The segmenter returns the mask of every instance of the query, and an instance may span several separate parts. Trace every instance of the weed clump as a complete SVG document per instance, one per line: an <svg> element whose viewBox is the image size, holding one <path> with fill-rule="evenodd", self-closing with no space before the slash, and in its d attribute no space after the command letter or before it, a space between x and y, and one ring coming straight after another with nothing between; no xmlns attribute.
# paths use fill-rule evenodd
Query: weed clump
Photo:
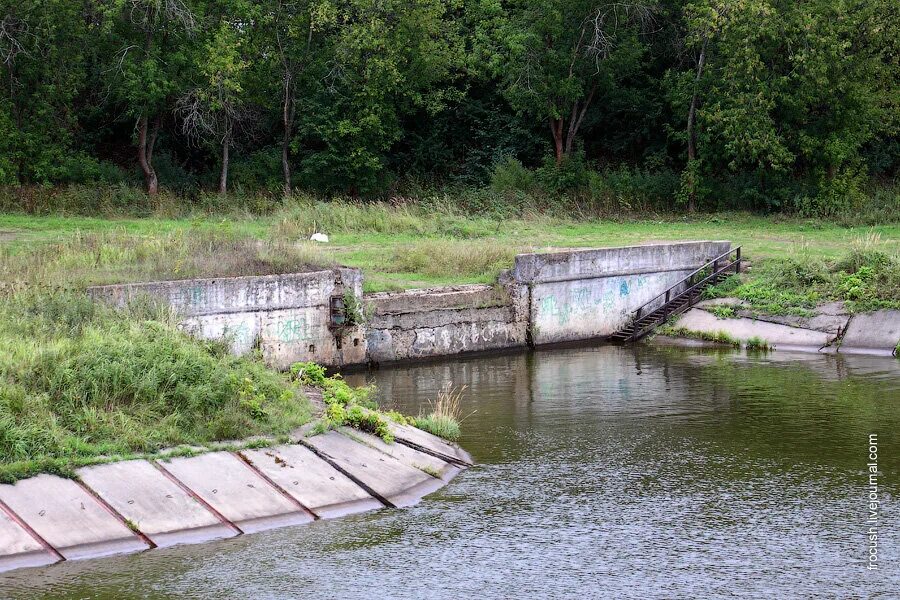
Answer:
<svg viewBox="0 0 900 600"><path fill-rule="evenodd" d="M323 367L311 362L299 362L291 366L291 373L301 384L313 386L322 389L325 409L314 430L319 433L341 426L349 426L376 435L388 443L393 442L393 435L390 431L387 416L379 412L377 404L373 398L374 388L370 386L364 387L352 387L343 380L339 374L329 377Z"/></svg>
<svg viewBox="0 0 900 600"><path fill-rule="evenodd" d="M431 403L430 412L421 414L414 419L415 426L436 436L452 441L458 440L460 435L460 428L459 421L461 405L461 397L464 387L456 390L449 383L440 390L435 401Z"/></svg>
<svg viewBox="0 0 900 600"><path fill-rule="evenodd" d="M772 349L771 345L764 339L757 336L755 336L748 339L745 345L745 349L749 351L757 351L764 352L768 351Z"/></svg>

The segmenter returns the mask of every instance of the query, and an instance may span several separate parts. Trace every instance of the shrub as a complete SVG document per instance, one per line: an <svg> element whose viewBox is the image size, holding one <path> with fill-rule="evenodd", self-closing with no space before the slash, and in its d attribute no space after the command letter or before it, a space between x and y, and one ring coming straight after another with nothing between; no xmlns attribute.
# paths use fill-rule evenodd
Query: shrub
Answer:
<svg viewBox="0 0 900 600"><path fill-rule="evenodd" d="M459 419L461 406L461 396L465 387L455 390L449 382L438 394L436 399L431 404L430 412L421 414L414 419L415 426L436 436L453 441L458 440L460 433Z"/></svg>
<svg viewBox="0 0 900 600"><path fill-rule="evenodd" d="M525 167L514 157L508 156L495 164L490 177L490 186L493 191L502 194L506 194L514 192L525 192L533 187L535 179L534 173L529 170Z"/></svg>

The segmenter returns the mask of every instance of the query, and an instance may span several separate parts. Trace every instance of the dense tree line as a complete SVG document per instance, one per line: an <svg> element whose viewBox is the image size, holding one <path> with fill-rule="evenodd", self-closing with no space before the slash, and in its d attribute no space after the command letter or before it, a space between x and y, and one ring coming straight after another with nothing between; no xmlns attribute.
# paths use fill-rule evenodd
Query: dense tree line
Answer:
<svg viewBox="0 0 900 600"><path fill-rule="evenodd" d="M0 185L130 182L137 176L151 195L164 186L200 186L225 192L234 188L304 189L365 195L381 194L402 180L477 186L517 168L541 170L559 188L578 185L585 170L621 167L674 174L674 196L686 209L700 206L726 185L746 208L771 208L800 203L826 207L851 201L874 178L895 178L900 158L898 135L900 4L893 0L645 0L606 2L600 0L4 0L0 16Z"/></svg>

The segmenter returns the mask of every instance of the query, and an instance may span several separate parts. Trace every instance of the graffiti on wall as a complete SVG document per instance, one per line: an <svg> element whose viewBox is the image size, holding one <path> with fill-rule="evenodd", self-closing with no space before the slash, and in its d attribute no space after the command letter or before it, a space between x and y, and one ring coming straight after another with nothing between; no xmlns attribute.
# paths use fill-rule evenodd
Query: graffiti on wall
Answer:
<svg viewBox="0 0 900 600"><path fill-rule="evenodd" d="M573 317L581 317L592 314L599 310L609 313L617 310L624 314L632 303L627 302L628 297L646 287L648 283L646 276L641 275L627 279L623 279L617 286L609 282L599 285L585 285L572 288L565 294L549 294L541 300L538 310L540 316L552 318L556 320L560 326L567 326Z"/></svg>

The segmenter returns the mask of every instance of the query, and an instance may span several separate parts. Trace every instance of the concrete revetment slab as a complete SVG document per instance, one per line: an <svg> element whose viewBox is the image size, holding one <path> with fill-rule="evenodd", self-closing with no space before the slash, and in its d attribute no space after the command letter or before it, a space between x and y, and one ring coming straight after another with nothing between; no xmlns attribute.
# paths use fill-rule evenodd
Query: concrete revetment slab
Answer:
<svg viewBox="0 0 900 600"><path fill-rule="evenodd" d="M304 439L306 443L331 460L351 476L359 481L395 507L405 507L416 503L424 496L444 486L442 481L418 469L406 465L398 460L335 431L330 431L324 434L317 435Z"/></svg>
<svg viewBox="0 0 900 600"><path fill-rule="evenodd" d="M149 546L88 492L74 481L50 475L41 475L10 485L0 485L0 499L43 539L67 560L98 557L113 554L144 550Z"/></svg>
<svg viewBox="0 0 900 600"><path fill-rule="evenodd" d="M473 460L467 452L455 445L447 442L440 438L415 427L390 423L389 425L391 432L397 441L439 456L446 460L466 465L473 465Z"/></svg>
<svg viewBox="0 0 900 600"><path fill-rule="evenodd" d="M381 508L382 504L350 479L317 456L308 448L298 445L283 445L264 449L245 450L240 453L257 469L304 506L321 518L331 518Z"/></svg>
<svg viewBox="0 0 900 600"><path fill-rule="evenodd" d="M307 523L314 520L311 514L270 484L239 458L228 452L214 452L190 458L176 458L160 463L165 469L242 531L248 533L283 526Z"/></svg>
<svg viewBox="0 0 900 600"><path fill-rule="evenodd" d="M47 550L4 512L0 509L0 572L18 568L48 565L58 561L58 557Z"/></svg>
<svg viewBox="0 0 900 600"><path fill-rule="evenodd" d="M78 474L84 483L114 508L117 512L130 521L155 544L162 547L183 543L193 543L237 535L237 530L224 522L148 461L142 460L133 460L78 469Z"/></svg>
<svg viewBox="0 0 900 600"><path fill-rule="evenodd" d="M415 449L398 442L388 444L377 436L347 427L340 427L340 433L382 452L408 466L413 467L438 477L446 483L462 470L455 465L434 456Z"/></svg>

